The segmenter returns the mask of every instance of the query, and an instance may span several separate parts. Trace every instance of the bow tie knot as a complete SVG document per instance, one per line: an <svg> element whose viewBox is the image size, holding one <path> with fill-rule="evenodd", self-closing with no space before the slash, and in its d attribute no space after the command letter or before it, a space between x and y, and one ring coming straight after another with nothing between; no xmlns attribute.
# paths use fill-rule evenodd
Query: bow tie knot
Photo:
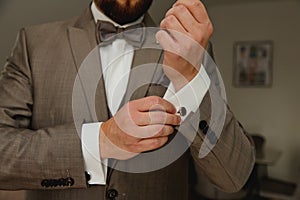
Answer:
<svg viewBox="0 0 300 200"><path fill-rule="evenodd" d="M135 47L141 47L143 43L145 35L145 32L144 25L141 23L126 27L126 28L114 26L112 23L104 21L98 21L97 25L98 35L101 47L107 45L111 44L115 39L124 39L131 45Z"/></svg>

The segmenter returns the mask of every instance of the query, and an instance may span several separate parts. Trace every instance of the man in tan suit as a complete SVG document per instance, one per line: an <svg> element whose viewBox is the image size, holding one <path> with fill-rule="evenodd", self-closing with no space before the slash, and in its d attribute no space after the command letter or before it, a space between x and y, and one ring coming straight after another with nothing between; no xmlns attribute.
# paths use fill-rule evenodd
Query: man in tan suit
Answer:
<svg viewBox="0 0 300 200"><path fill-rule="evenodd" d="M78 77L78 71L84 59L100 42L102 33L97 20L105 19L126 29L128 24L138 21L147 26L155 26L146 12L153 0L95 0L89 9L80 16L73 19L24 28L20 32L14 49L6 64L0 80L0 161L0 189L13 190L25 189L28 200L42 199L53 200L78 199L121 199L135 200L144 199L182 200L191 198L191 187L198 184L191 181L191 174L195 180L199 172L207 176L213 184L224 191L231 192L239 190L245 183L252 169L254 161L254 150L250 141L230 110L225 105L224 122L221 132L220 138L210 137L209 142L214 144L206 155L201 158L199 152L207 134L214 137L212 115L212 93L206 89L195 112L190 112L181 105L180 113L182 117L178 116L176 106L162 97L166 96L166 88L156 84L150 84L139 88L126 100L126 92L121 108L114 113L109 104L109 78L118 72L103 76L99 82L95 96L95 106L97 118L85 116L79 122L82 127L81 139L78 135L78 122L74 117L74 100L73 87ZM173 48L180 52L190 50L185 41L176 38L175 30L191 38L211 53L209 39L212 33L212 27L204 7L199 0L178 0L168 12L160 27L171 31L157 31L156 38L164 49ZM162 51L152 51L148 49L139 49L134 51L129 62L125 60L120 64L129 63L133 67L146 63L161 62L166 66L171 66L177 73L165 68L155 71L151 76L160 76L173 85L175 94L197 79L199 73L206 73L203 66L197 68L180 56L167 52L162 57ZM183 150L178 158L160 168L142 171L134 171L132 167L147 167L159 160L164 162L164 154L155 154L174 141L178 144L167 149L167 153L173 153L183 143L188 143L188 148ZM90 166L92 162L85 148L90 145L87 141L96 142L97 155L102 162L98 162L94 171ZM95 49L99 52L102 65L109 56L103 57L109 50L113 55L118 49L112 49L116 41ZM89 136L96 135L96 140L83 140L83 132ZM89 113L89 103L83 101L81 106ZM89 124L97 125L98 131L90 131ZM196 133L190 142L189 132L194 128ZM130 75L128 85L135 82L136 76ZM214 84L213 77L207 69L211 84ZM190 125L198 115L197 124ZM90 98L83 86L85 98ZM146 156L154 152L155 157ZM179 78L187 80L188 84Z"/></svg>

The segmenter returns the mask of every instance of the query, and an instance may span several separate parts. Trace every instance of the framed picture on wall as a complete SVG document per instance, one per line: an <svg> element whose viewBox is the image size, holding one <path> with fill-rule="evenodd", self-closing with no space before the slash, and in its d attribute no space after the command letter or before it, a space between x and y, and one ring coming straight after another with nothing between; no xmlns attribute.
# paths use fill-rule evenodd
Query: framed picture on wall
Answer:
<svg viewBox="0 0 300 200"><path fill-rule="evenodd" d="M272 83L272 70L273 48L273 41L242 41L234 43L234 56L233 79L233 85L237 87L270 87Z"/></svg>

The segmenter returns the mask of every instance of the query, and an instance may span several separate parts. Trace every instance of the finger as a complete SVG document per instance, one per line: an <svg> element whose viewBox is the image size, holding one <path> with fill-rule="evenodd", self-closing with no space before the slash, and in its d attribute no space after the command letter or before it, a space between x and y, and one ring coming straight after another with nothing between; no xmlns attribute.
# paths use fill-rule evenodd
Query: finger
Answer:
<svg viewBox="0 0 300 200"><path fill-rule="evenodd" d="M147 114L149 118L151 126L152 125L158 124L169 125L180 125L181 119L181 117L180 116L176 114L172 114L159 111L153 111L155 112L151 112L147 113Z"/></svg>
<svg viewBox="0 0 300 200"><path fill-rule="evenodd" d="M168 136L174 133L174 127L169 125L166 125L162 128L164 129L159 130L161 131L159 132L155 135L153 137L149 137L152 138L163 137Z"/></svg>
<svg viewBox="0 0 300 200"><path fill-rule="evenodd" d="M174 130L173 126L167 125L151 125L147 126L141 127L141 133L145 133L142 135L144 136L143 139L149 138L153 138L158 137L167 136L171 135L174 131Z"/></svg>
<svg viewBox="0 0 300 200"><path fill-rule="evenodd" d="M163 111L168 113L175 114L176 113L176 109L173 104L162 98L157 96L149 96L151 97L147 97L137 100L136 100L133 102L137 109L141 112L156 111Z"/></svg>
<svg viewBox="0 0 300 200"><path fill-rule="evenodd" d="M133 134L132 136L140 139L151 138L155 136L156 135L162 134L162 132L166 131L165 129L165 125L156 124L154 125L143 126L139 127L139 131L134 133Z"/></svg>
<svg viewBox="0 0 300 200"><path fill-rule="evenodd" d="M168 139L168 137L160 137L156 138L152 138L141 140L138 144L137 149L140 151L138 152L143 152L157 149L161 147L165 144L167 143Z"/></svg>
<svg viewBox="0 0 300 200"><path fill-rule="evenodd" d="M179 0L172 6L175 7L179 5L182 5L187 7L190 12L199 23L210 21L209 20L208 14L205 7L201 1L197 0Z"/></svg>
<svg viewBox="0 0 300 200"><path fill-rule="evenodd" d="M139 112L138 119L136 119L136 124L140 126L153 125L157 124L166 125L180 125L181 119L181 117L177 115L159 111L154 111L150 112L146 112L140 113Z"/></svg>
<svg viewBox="0 0 300 200"><path fill-rule="evenodd" d="M140 126L137 131L133 132L125 133L129 136L136 138L137 140L149 138L152 138L160 136L166 136L172 134L174 130L172 126L168 125L164 125L154 124L156 125Z"/></svg>
<svg viewBox="0 0 300 200"><path fill-rule="evenodd" d="M138 136L136 135L135 137L144 139L149 138L153 138L158 137L167 136L171 135L174 131L174 128L172 126L168 125L148 125L150 126L145 126L140 129L141 130L139 135ZM140 136L143 135L142 137Z"/></svg>
<svg viewBox="0 0 300 200"><path fill-rule="evenodd" d="M194 17L186 7L182 5L179 5L172 8L168 11L166 15L166 19L172 19L172 16L174 16L179 24L180 25L175 24L176 26L174 28L181 27L187 32L192 34L199 31L196 31L200 29L200 24ZM174 29L175 30L176 30L183 32L180 29ZM173 25L176 22L172 22L171 26ZM173 29L173 28L174 27L170 27L170 29Z"/></svg>
<svg viewBox="0 0 300 200"><path fill-rule="evenodd" d="M177 55L180 53L180 47L176 41L174 37L175 36L171 36L168 32L164 30L161 30L156 33L156 38L164 50L165 51L167 51L173 53ZM175 32L173 32L173 35L177 35L175 34Z"/></svg>
<svg viewBox="0 0 300 200"><path fill-rule="evenodd" d="M177 19L175 15L169 15L165 17L161 22L160 26L161 28L171 30L175 30L185 34L189 31L187 30L186 30L182 23Z"/></svg>

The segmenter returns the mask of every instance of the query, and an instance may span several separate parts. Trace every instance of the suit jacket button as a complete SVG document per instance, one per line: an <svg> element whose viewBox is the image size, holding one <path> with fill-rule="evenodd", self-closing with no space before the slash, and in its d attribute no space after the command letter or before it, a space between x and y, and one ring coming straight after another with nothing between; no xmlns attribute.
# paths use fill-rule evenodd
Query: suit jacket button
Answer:
<svg viewBox="0 0 300 200"><path fill-rule="evenodd" d="M114 200L116 196L117 198L118 195L118 191L114 189L109 189L106 194L106 196L108 200Z"/></svg>
<svg viewBox="0 0 300 200"><path fill-rule="evenodd" d="M53 187L57 187L59 185L59 181L57 180L53 180Z"/></svg>
<svg viewBox="0 0 300 200"><path fill-rule="evenodd" d="M65 180L66 179L62 178L58 180L58 185L61 186L65 186Z"/></svg>
<svg viewBox="0 0 300 200"><path fill-rule="evenodd" d="M41 185L43 187L49 187L49 181L45 179L46 180L42 180Z"/></svg>
<svg viewBox="0 0 300 200"><path fill-rule="evenodd" d="M207 126L203 129L203 133L206 135L209 130L209 126Z"/></svg>
<svg viewBox="0 0 300 200"><path fill-rule="evenodd" d="M49 185L50 187L54 187L55 186L55 182L57 182L53 179L50 179L52 180L49 180Z"/></svg>
<svg viewBox="0 0 300 200"><path fill-rule="evenodd" d="M73 186L75 182L73 178L69 177L67 178L66 179L66 184L68 187Z"/></svg>
<svg viewBox="0 0 300 200"><path fill-rule="evenodd" d="M201 120L199 124L200 131L201 129L204 133L205 135L207 132L208 126L206 121L205 120Z"/></svg>

